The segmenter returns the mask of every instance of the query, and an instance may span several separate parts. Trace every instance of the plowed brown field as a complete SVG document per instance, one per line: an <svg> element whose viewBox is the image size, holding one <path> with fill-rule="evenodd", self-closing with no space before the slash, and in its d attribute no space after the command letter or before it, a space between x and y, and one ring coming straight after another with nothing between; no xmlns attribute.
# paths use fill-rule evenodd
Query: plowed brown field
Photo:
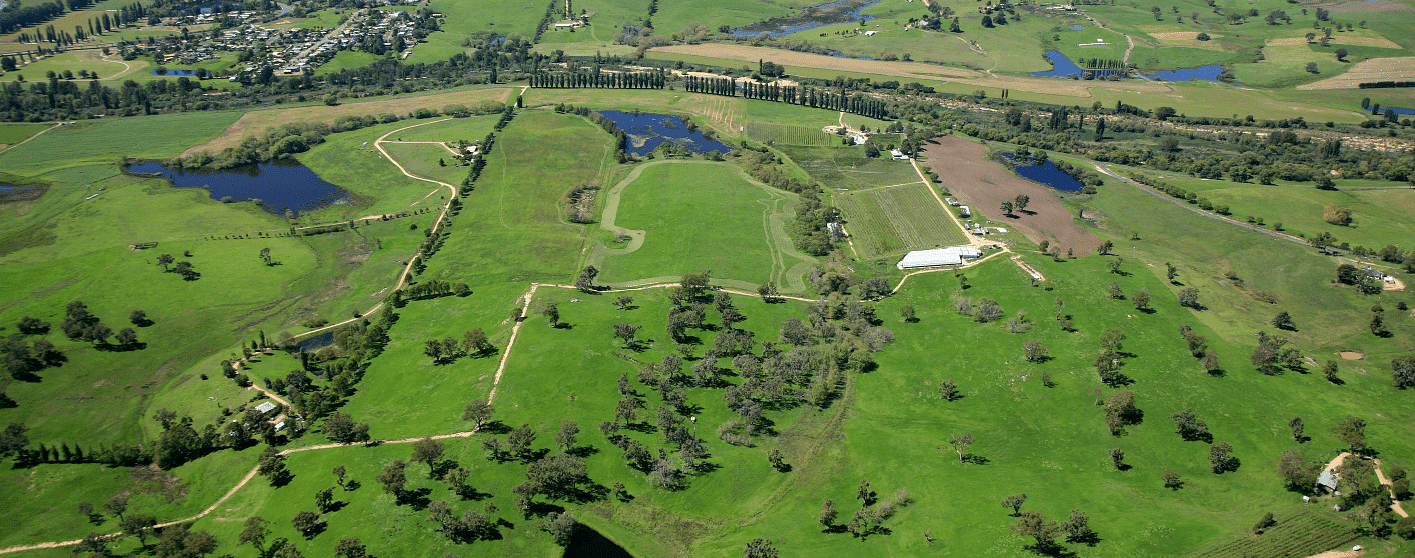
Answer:
<svg viewBox="0 0 1415 558"><path fill-rule="evenodd" d="M1074 222L1072 216L1047 187L1018 177L1008 169L986 157L987 147L956 137L946 137L926 148L922 154L927 158L921 163L935 171L961 204L969 205L975 217L981 215L1004 227L1016 228L1033 241L1049 240L1053 246L1059 246L1063 252L1069 249L1079 256L1088 254L1102 243L1098 238ZM1028 214L1017 212L1017 217L1005 217L999 209L1002 201L1014 199L1019 194L1029 195Z"/></svg>

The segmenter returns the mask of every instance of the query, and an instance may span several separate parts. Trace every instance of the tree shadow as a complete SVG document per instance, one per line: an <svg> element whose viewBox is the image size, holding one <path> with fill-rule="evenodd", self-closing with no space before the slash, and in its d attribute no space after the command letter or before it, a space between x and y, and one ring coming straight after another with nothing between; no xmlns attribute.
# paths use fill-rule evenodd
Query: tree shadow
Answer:
<svg viewBox="0 0 1415 558"><path fill-rule="evenodd" d="M567 453L576 457L587 458L600 452L598 451L600 450L592 445L584 445L571 448Z"/></svg>
<svg viewBox="0 0 1415 558"><path fill-rule="evenodd" d="M287 470L286 469L269 480L272 487L279 488L287 485L297 476Z"/></svg>
<svg viewBox="0 0 1415 558"><path fill-rule="evenodd" d="M566 322L558 322L552 326L553 329L562 330L570 330L574 328L574 325Z"/></svg>
<svg viewBox="0 0 1415 558"><path fill-rule="evenodd" d="M155 322L147 318L142 319L132 323L138 327L145 328L155 324Z"/></svg>
<svg viewBox="0 0 1415 558"><path fill-rule="evenodd" d="M1156 309L1148 307L1138 309L1138 311L1143 313L1147 315L1151 315L1156 313L1157 311Z"/></svg>
<svg viewBox="0 0 1415 558"><path fill-rule="evenodd" d="M645 421L636 423L631 421L624 426L624 429L646 434L659 432L656 426Z"/></svg>
<svg viewBox="0 0 1415 558"><path fill-rule="evenodd" d="M963 456L962 461L966 463L978 465L986 465L991 461L987 458L978 454L968 453Z"/></svg>
<svg viewBox="0 0 1415 558"><path fill-rule="evenodd" d="M510 427L500 420L492 420L483 423L477 430L494 435L501 435L509 433L512 429Z"/></svg>
<svg viewBox="0 0 1415 558"><path fill-rule="evenodd" d="M419 511L426 509L430 502L431 489L426 487L409 490L400 490L396 496L396 505L408 505L413 509Z"/></svg>
<svg viewBox="0 0 1415 558"><path fill-rule="evenodd" d="M1130 470L1133 468L1130 464L1121 463L1116 466L1117 470L1123 472Z"/></svg>
<svg viewBox="0 0 1415 558"><path fill-rule="evenodd" d="M361 487L361 483L356 480L349 480L344 483L343 491L348 492L352 492L357 490Z"/></svg>
<svg viewBox="0 0 1415 558"><path fill-rule="evenodd" d="M306 540L312 540L327 529L327 522L319 521L306 532L302 534Z"/></svg>
<svg viewBox="0 0 1415 558"><path fill-rule="evenodd" d="M493 493L482 492L471 486L466 486L463 490L457 491L458 496L460 497L462 501L480 501L492 497Z"/></svg>
<svg viewBox="0 0 1415 558"><path fill-rule="evenodd" d="M1226 377L1226 370L1220 368L1216 368L1208 371L1208 375L1215 377Z"/></svg>
<svg viewBox="0 0 1415 558"><path fill-rule="evenodd" d="M339 501L332 501L323 511L323 513L333 513L337 512L345 507L349 505L349 502Z"/></svg>
<svg viewBox="0 0 1415 558"><path fill-rule="evenodd" d="M1023 549L1039 555L1057 558L1075 558L1077 554L1054 542L1047 544L1036 544L1024 546Z"/></svg>

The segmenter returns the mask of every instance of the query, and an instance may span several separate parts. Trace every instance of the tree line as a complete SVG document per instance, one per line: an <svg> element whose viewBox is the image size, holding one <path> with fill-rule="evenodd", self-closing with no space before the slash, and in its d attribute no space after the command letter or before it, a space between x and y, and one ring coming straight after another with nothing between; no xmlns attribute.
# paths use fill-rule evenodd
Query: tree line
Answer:
<svg viewBox="0 0 1415 558"><path fill-rule="evenodd" d="M564 72L541 72L532 74L527 78L531 88L599 88L622 89L662 89L666 86L667 78L662 70L655 72L600 72L597 67L593 72L580 71Z"/></svg>

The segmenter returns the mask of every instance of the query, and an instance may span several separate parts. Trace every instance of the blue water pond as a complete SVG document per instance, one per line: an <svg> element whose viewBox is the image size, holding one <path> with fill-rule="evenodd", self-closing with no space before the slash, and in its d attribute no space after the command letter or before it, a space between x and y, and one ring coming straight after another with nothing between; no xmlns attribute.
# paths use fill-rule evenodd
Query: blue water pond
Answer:
<svg viewBox="0 0 1415 558"><path fill-rule="evenodd" d="M1057 168L1054 161L1048 160L1042 165L1035 165L1035 159L1029 158L1026 165L1016 164L1012 154L1003 154L1008 159L1014 162L1014 170L1023 177L1049 186L1055 189L1067 192L1079 192L1084 188L1083 184L1070 175L1063 172Z"/></svg>
<svg viewBox="0 0 1415 558"><path fill-rule="evenodd" d="M679 117L659 114L641 113L631 113L619 111L599 111L600 115L614 122L628 137L625 152L641 157L665 143L671 143L685 147L696 153L706 153L715 150L724 154L732 151L731 147L716 140L709 140L703 136L704 129L699 127L690 132Z"/></svg>
<svg viewBox="0 0 1415 558"><path fill-rule="evenodd" d="M153 75L178 76L196 76L196 70L170 69L154 69L149 72Z"/></svg>
<svg viewBox="0 0 1415 558"><path fill-rule="evenodd" d="M1411 109L1398 107L1379 106L1379 113L1372 112L1375 114L1382 115L1388 110L1393 110L1396 114L1407 115L1415 115L1415 109Z"/></svg>
<svg viewBox="0 0 1415 558"><path fill-rule="evenodd" d="M1153 75L1142 74L1151 79L1170 81L1186 81L1195 79L1220 82L1219 75L1223 70L1223 65L1206 65L1201 67L1161 71L1157 71ZM1078 66L1062 53L1048 50L1045 54L1055 68L1050 71L1030 73L1038 77L1066 77L1074 73L1079 76L1086 71ZM1102 75L1115 71L1093 70L1099 80Z"/></svg>
<svg viewBox="0 0 1415 558"><path fill-rule="evenodd" d="M146 162L129 165L127 171L138 174L158 174L171 181L175 188L207 188L211 198L219 200L229 196L232 201L261 200L263 209L272 214L283 216L286 208L298 215L302 212L321 208L348 197L346 192L320 178L311 170L293 159L278 159L269 163L231 168L217 171L205 170L172 170L157 162Z"/></svg>
<svg viewBox="0 0 1415 558"><path fill-rule="evenodd" d="M1085 28L1082 26L1073 24L1068 27L1072 30L1082 30Z"/></svg>
<svg viewBox="0 0 1415 558"><path fill-rule="evenodd" d="M877 3L881 0L870 0L851 11L842 14L838 12L826 13L819 12L832 12L829 9L851 2L857 2L861 0L836 0L829 3L804 9L802 14L788 17L771 19L733 30L733 35L746 36L756 36L764 32L771 38L778 38L802 31L825 26L849 22L870 21L876 19L872 16L862 16L860 11Z"/></svg>

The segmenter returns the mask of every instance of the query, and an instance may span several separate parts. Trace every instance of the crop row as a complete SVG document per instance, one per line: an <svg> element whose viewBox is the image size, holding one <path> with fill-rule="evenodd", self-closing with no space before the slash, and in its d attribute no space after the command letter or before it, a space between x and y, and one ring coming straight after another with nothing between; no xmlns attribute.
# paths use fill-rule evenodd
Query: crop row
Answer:
<svg viewBox="0 0 1415 558"><path fill-rule="evenodd" d="M1192 558L1297 558L1314 555L1339 546L1356 538L1357 534L1349 527L1314 515L1309 512L1279 522L1277 526L1269 529L1264 534L1247 536L1196 555Z"/></svg>

